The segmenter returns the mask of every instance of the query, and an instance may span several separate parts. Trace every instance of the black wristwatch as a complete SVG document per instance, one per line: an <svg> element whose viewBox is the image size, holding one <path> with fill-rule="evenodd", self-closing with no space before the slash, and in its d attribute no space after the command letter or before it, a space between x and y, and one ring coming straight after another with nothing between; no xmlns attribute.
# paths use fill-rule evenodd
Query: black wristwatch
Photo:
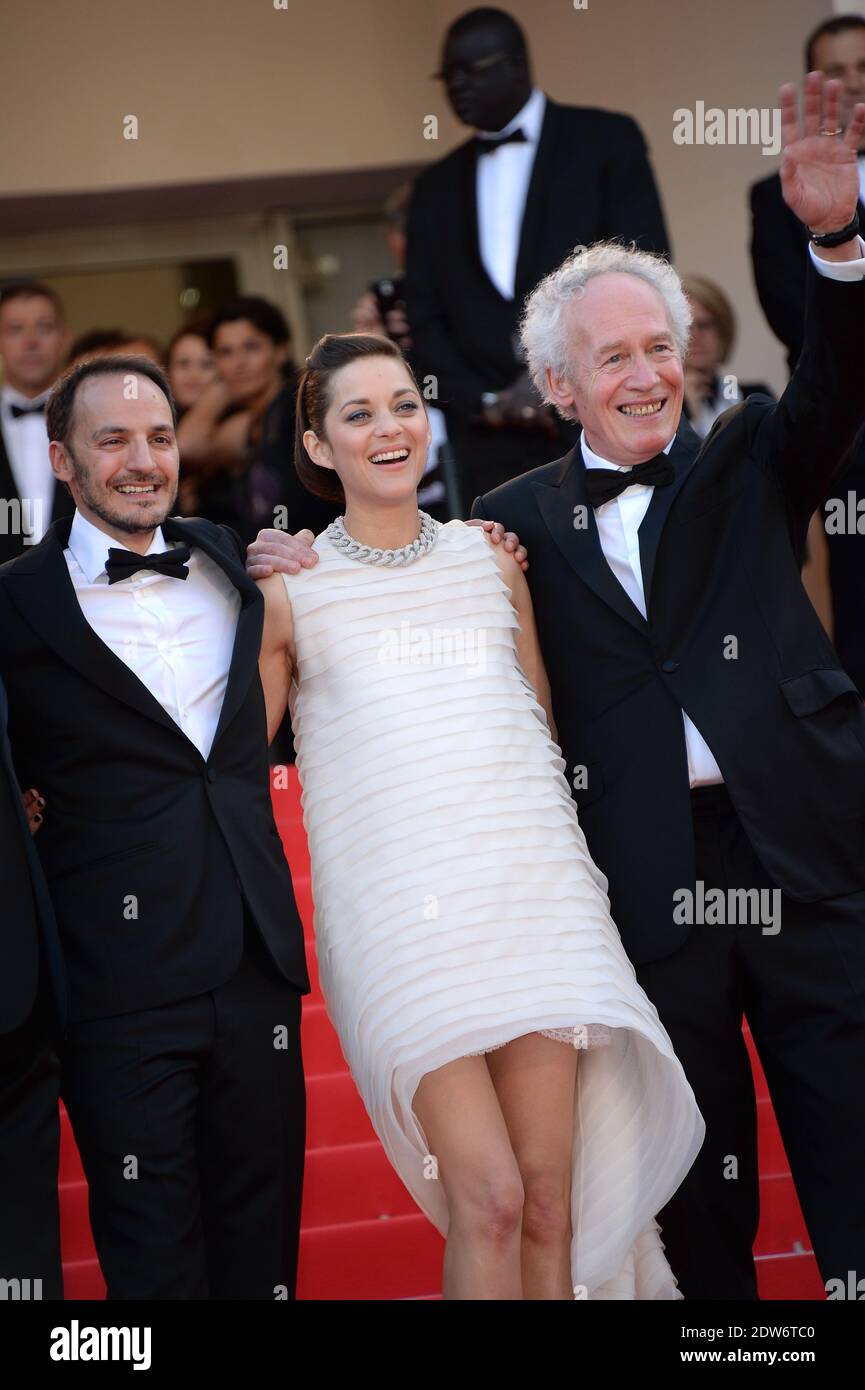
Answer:
<svg viewBox="0 0 865 1390"><path fill-rule="evenodd" d="M811 241L815 246L830 249L843 244L852 239L858 234L860 223L857 209L851 222L838 231L820 234L813 233L809 230Z"/></svg>

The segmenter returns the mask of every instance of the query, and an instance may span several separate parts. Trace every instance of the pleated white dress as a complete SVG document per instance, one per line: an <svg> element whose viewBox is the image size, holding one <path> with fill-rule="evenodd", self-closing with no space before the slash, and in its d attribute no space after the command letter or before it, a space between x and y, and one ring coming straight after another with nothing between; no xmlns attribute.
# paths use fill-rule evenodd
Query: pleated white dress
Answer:
<svg viewBox="0 0 865 1390"><path fill-rule="evenodd" d="M601 1299L680 1299L654 1217L682 1183L702 1144L706 1126L656 1009L640 987L610 916L606 880L589 856L565 776L565 763L516 654L517 616L483 531L453 520L440 528L433 550L400 569L364 564L339 552L322 532L315 541L318 565L284 577L293 613L298 669L292 707L303 810L311 857L316 951L324 1000L358 1089L390 1161L424 1213L444 1236L449 1218L442 1183L430 1176L429 1147L411 1104L422 1075L459 1057L495 1048L531 1031L551 1031L579 1048L573 1146L571 1266L575 1297Z"/></svg>

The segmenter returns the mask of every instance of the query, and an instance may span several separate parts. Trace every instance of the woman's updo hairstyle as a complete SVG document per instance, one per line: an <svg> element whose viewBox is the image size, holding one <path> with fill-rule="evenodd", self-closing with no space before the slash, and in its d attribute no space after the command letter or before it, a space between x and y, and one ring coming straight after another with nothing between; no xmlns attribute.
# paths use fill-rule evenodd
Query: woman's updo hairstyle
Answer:
<svg viewBox="0 0 865 1390"><path fill-rule="evenodd" d="M324 419L332 399L331 384L334 374L343 367L362 358L382 356L401 361L412 381L418 386L413 372L398 346L389 338L364 333L324 334L315 345L307 358L298 383L296 405L295 460L296 471L304 487L316 497L343 504L345 499L341 483L335 470L315 464L302 442L305 431L311 430L321 439L325 439Z"/></svg>

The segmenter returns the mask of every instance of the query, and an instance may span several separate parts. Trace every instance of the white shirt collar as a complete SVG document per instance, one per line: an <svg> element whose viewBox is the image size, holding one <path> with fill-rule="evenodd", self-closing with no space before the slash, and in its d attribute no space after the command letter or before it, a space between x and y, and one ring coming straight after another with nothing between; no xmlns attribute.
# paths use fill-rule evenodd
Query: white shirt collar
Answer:
<svg viewBox="0 0 865 1390"><path fill-rule="evenodd" d="M587 468L595 468L618 469L633 467L637 465L618 465L607 460L594 452L587 443L584 432L580 434L580 441L583 459ZM663 453L668 454L675 440L675 434L663 449Z"/></svg>
<svg viewBox="0 0 865 1390"><path fill-rule="evenodd" d="M546 106L546 97L543 91L537 88L533 88L531 95L522 109L499 131L493 132L481 130L477 132L481 137L496 138L507 135L517 128L521 128L529 144L535 144L539 142Z"/></svg>
<svg viewBox="0 0 865 1390"><path fill-rule="evenodd" d="M122 542L111 537L94 525L76 509L73 519L68 542L68 548L89 582L93 584L99 576L105 573L110 548L127 548ZM170 548L160 527L155 534L148 554L162 554Z"/></svg>

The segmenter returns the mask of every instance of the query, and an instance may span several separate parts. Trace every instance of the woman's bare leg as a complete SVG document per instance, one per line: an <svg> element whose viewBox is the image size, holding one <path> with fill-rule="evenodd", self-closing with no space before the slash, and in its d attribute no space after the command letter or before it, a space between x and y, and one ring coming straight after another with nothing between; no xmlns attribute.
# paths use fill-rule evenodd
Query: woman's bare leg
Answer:
<svg viewBox="0 0 865 1390"><path fill-rule="evenodd" d="M451 1300L522 1300L521 1235L523 1192L519 1170L485 1056L462 1057L423 1076L411 1104L437 1164L437 1180L443 1183L448 1203L449 1223L443 1270L443 1298Z"/></svg>
<svg viewBox="0 0 865 1390"><path fill-rule="evenodd" d="M487 1054L486 1059L522 1179L524 1191L521 1258L524 1299L574 1300L570 1258L572 1230L570 1209L576 1073L578 1049L535 1033L520 1037L502 1048Z"/></svg>

